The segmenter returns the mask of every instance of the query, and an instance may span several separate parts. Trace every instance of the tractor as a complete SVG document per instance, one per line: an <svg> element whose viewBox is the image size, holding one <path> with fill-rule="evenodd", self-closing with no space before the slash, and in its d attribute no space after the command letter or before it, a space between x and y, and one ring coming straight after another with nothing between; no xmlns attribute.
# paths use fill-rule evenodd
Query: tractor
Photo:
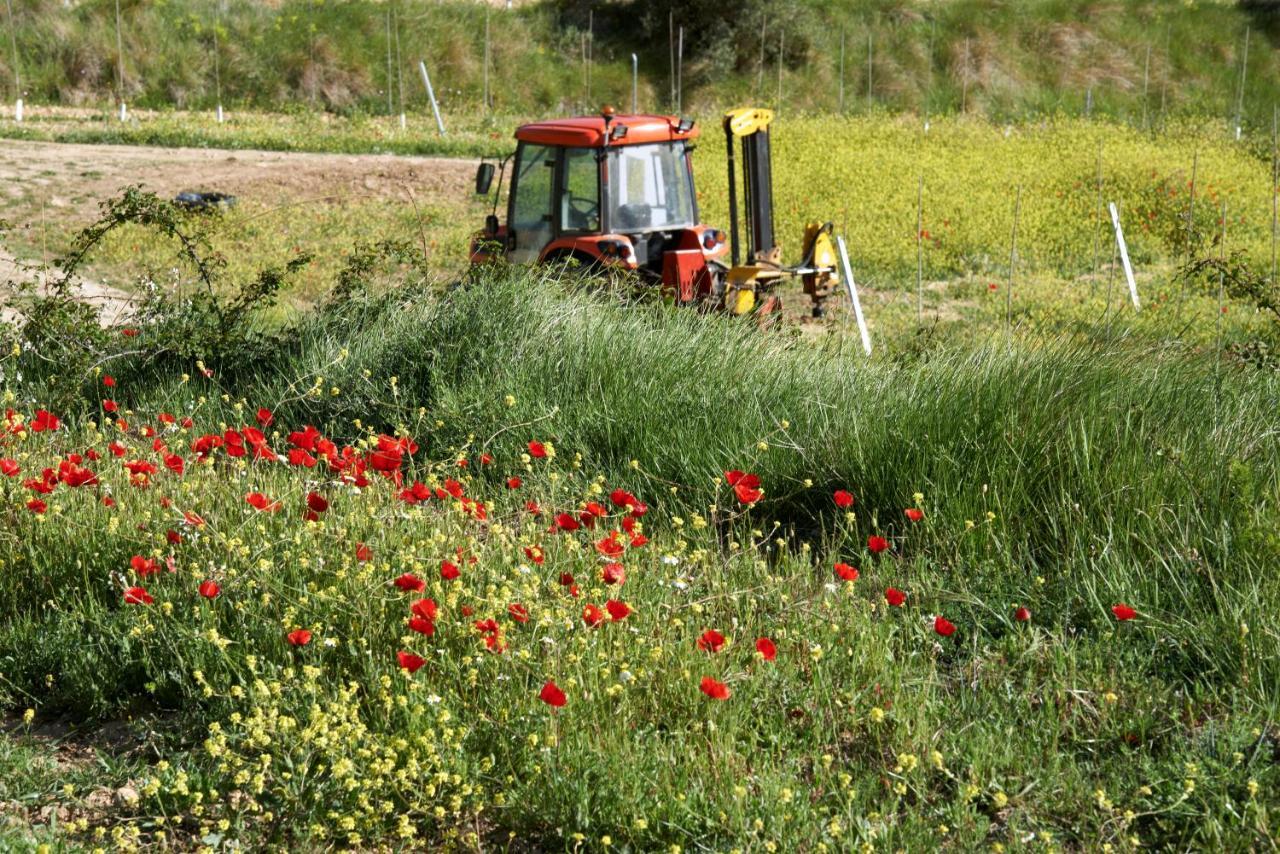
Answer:
<svg viewBox="0 0 1280 854"><path fill-rule="evenodd" d="M471 263L577 263L581 270L632 271L644 285L656 286L675 303L759 317L762 322L776 320L782 306L777 286L786 278L800 277L814 317L822 317L824 301L838 284L831 223L810 223L804 231L800 264L784 266L781 249L774 236L770 148L771 110L747 108L728 111L723 118L728 164L729 232L700 222L691 157L699 131L693 119L659 115L619 115L606 106L600 115L534 122L516 129L516 151L496 163L483 161L476 172L476 194L489 195L496 171L498 183L483 230L471 239ZM505 224L497 217L502 184L509 163L511 171ZM740 160L745 248L739 234L738 165Z"/></svg>

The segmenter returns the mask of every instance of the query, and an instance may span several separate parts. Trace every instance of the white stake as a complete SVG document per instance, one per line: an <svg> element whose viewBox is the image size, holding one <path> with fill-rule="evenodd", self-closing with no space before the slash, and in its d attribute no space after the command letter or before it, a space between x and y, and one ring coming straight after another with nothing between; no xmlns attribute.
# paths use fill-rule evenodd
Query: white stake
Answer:
<svg viewBox="0 0 1280 854"><path fill-rule="evenodd" d="M1140 304L1137 289L1117 208L1115 202L1109 202L1109 209L1124 270L1135 310L1140 310Z"/></svg>
<svg viewBox="0 0 1280 854"><path fill-rule="evenodd" d="M121 101L119 109L119 120L123 122L127 121L127 106L125 102Z"/></svg>
<svg viewBox="0 0 1280 854"><path fill-rule="evenodd" d="M15 121L19 123L23 122L23 108L24 106L22 98L17 98L15 106Z"/></svg>
<svg viewBox="0 0 1280 854"><path fill-rule="evenodd" d="M420 72L427 92L439 133L442 136L446 135L445 127L439 110L438 105L424 61L420 61L419 66Z"/></svg>
<svg viewBox="0 0 1280 854"><path fill-rule="evenodd" d="M407 121L406 114L402 112L399 115L399 121L400 127L402 131L407 129Z"/></svg>
<svg viewBox="0 0 1280 854"><path fill-rule="evenodd" d="M632 71L632 113L635 114L638 108L638 59L637 54L631 53Z"/></svg>
<svg viewBox="0 0 1280 854"><path fill-rule="evenodd" d="M858 325L863 348L867 356L871 355L872 347L869 335L847 253L846 245L842 236L837 236L836 240L840 258L846 290L854 310L856 321Z"/></svg>
<svg viewBox="0 0 1280 854"><path fill-rule="evenodd" d="M224 122L224 112L222 104L219 103L216 108L216 121L220 124Z"/></svg>

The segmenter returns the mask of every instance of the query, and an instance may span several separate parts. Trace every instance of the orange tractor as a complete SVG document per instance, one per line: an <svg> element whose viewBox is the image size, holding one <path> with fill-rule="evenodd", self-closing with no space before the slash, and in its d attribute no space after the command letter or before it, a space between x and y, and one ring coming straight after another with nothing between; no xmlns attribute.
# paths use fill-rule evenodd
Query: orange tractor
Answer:
<svg viewBox="0 0 1280 854"><path fill-rule="evenodd" d="M777 287L785 278L800 277L816 318L823 314L823 303L838 282L831 224L810 223L804 232L800 265L785 267L774 234L769 133L772 111L748 108L727 112L723 121L728 153L729 233L699 221L691 156L699 130L692 119L657 115L617 115L607 106L600 115L536 122L516 129L517 150L497 164L482 161L476 175L476 194L488 195L498 171L498 186L493 193L493 211L470 245L473 265L503 259L512 263L562 263L575 261L587 269L609 268L633 271L646 284L657 285L675 302L726 310L734 314L768 316L782 309ZM739 237L738 173L736 147L741 151L742 206L746 237L745 253ZM503 177L512 163L505 224L497 216Z"/></svg>

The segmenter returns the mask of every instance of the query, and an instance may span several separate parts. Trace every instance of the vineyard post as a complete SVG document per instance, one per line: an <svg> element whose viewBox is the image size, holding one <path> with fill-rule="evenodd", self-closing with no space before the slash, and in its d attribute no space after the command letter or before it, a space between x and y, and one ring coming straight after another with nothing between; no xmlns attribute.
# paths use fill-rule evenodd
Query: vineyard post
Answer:
<svg viewBox="0 0 1280 854"><path fill-rule="evenodd" d="M845 94L844 90L845 80L845 48L846 34L843 24L841 28L840 39L839 68L838 103L838 111L843 115L845 104Z"/></svg>
<svg viewBox="0 0 1280 854"><path fill-rule="evenodd" d="M673 105L676 103L676 58L675 35L674 10L669 12L669 48L670 70L669 80L670 88L670 98L669 103Z"/></svg>
<svg viewBox="0 0 1280 854"><path fill-rule="evenodd" d="M783 87L783 74L785 66L785 26L779 28L779 45L778 68L778 83L776 109L780 111L782 107Z"/></svg>
<svg viewBox="0 0 1280 854"><path fill-rule="evenodd" d="M1151 53L1151 46L1149 42L1146 49L1144 65L1144 71L1142 95L1143 121L1143 130L1148 129L1148 98L1149 72Z"/></svg>
<svg viewBox="0 0 1280 854"><path fill-rule="evenodd" d="M1109 206L1112 221L1115 231L1116 239L1127 282L1131 296L1131 300L1135 310L1140 310L1140 304L1136 284L1129 257L1118 210L1113 201Z"/></svg>
<svg viewBox="0 0 1280 854"><path fill-rule="evenodd" d="M869 27L868 33L867 68L867 97L868 109L872 107L873 79L873 35Z"/></svg>
<svg viewBox="0 0 1280 854"><path fill-rule="evenodd" d="M967 91L969 82L970 70L970 39L966 36L965 45L964 62L962 72L962 114L967 112Z"/></svg>
<svg viewBox="0 0 1280 854"><path fill-rule="evenodd" d="M213 30L213 58L215 82L216 110L216 120L219 124L223 123L224 117L221 95L220 74L220 65L218 32L221 18L221 7L220 3L216 6L215 19Z"/></svg>
<svg viewBox="0 0 1280 854"><path fill-rule="evenodd" d="M407 126L404 101L403 74L402 76L403 63L401 55L399 32L399 24L398 7L393 6L394 13L393 17L394 25L393 29L394 37L396 72L398 96L399 118L401 130L405 130Z"/></svg>
<svg viewBox="0 0 1280 854"><path fill-rule="evenodd" d="M124 81L124 59L121 26L121 16L119 0L115 0L115 23L117 47L117 80L119 100L119 118L121 122L127 121L127 109L125 100Z"/></svg>
<svg viewBox="0 0 1280 854"><path fill-rule="evenodd" d="M1273 286L1277 283L1277 229L1280 216L1280 153L1277 146L1277 123L1280 116L1277 106L1273 104L1272 191L1271 254L1271 261L1270 280Z"/></svg>
<svg viewBox="0 0 1280 854"><path fill-rule="evenodd" d="M936 20L932 20L930 28L930 32L926 54L926 83L924 95L924 133L928 133L930 128L929 111L933 80L933 57L934 41L936 33Z"/></svg>
<svg viewBox="0 0 1280 854"><path fill-rule="evenodd" d="M1198 168L1198 150L1193 153L1193 165L1189 189L1189 202L1187 216L1187 232L1186 247L1187 257L1190 261L1194 254L1194 219L1196 184ZM1175 315L1176 321L1180 322L1183 305L1186 299L1188 283L1184 277L1177 308Z"/></svg>
<svg viewBox="0 0 1280 854"><path fill-rule="evenodd" d="M1235 139L1240 140L1242 132L1243 103L1247 74L1247 66L1251 28L1246 26L1243 52L1235 118Z"/></svg>
<svg viewBox="0 0 1280 854"><path fill-rule="evenodd" d="M586 36L586 101L589 106L592 104L592 81L594 46L594 10L589 8L588 15L588 28Z"/></svg>
<svg viewBox="0 0 1280 854"><path fill-rule="evenodd" d="M445 127L438 106L424 60L420 60L419 65L420 72L427 92L439 133L442 136L446 135Z"/></svg>
<svg viewBox="0 0 1280 854"><path fill-rule="evenodd" d="M1016 194L1011 243L1009 274L1006 296L1006 334L1011 333L1012 296L1014 284L1017 259L1017 240L1020 215L1021 193L1021 185L1018 185Z"/></svg>
<svg viewBox="0 0 1280 854"><path fill-rule="evenodd" d="M756 92L756 99L761 100L763 89L763 81L765 69L765 56L767 33L767 15L762 14L761 21L760 50L758 69Z"/></svg>
<svg viewBox="0 0 1280 854"><path fill-rule="evenodd" d="M677 50L676 81L676 111L679 115L682 110L682 69L683 63L684 29L681 25L678 30Z"/></svg>
<svg viewBox="0 0 1280 854"><path fill-rule="evenodd" d="M491 28L490 24L491 12L491 6L486 3L485 12L483 86L483 101L486 114L490 111L491 106L490 87L491 41Z"/></svg>
<svg viewBox="0 0 1280 854"><path fill-rule="evenodd" d="M1085 113L1085 118L1089 118L1091 114L1092 104L1092 86L1088 86L1086 90Z"/></svg>
<svg viewBox="0 0 1280 854"><path fill-rule="evenodd" d="M1099 233L1102 223L1103 199L1103 161L1102 157L1103 143L1099 140L1097 152L1096 202L1093 212L1093 226L1092 230L1093 246L1091 287L1091 298L1096 290L1098 269Z"/></svg>
<svg viewBox="0 0 1280 854"><path fill-rule="evenodd" d="M632 72L632 114L636 113L638 109L638 55L632 52L631 56Z"/></svg>
<svg viewBox="0 0 1280 854"><path fill-rule="evenodd" d="M393 88L393 65L392 52L393 48L392 37L391 7L389 3L385 11L386 34L386 62L387 66L386 81L387 106L388 116L394 114Z"/></svg>
<svg viewBox="0 0 1280 854"><path fill-rule="evenodd" d="M847 294L851 301L865 354L870 357L872 351L872 347L855 282L848 257L846 245L843 236L837 236L836 240Z"/></svg>
<svg viewBox="0 0 1280 854"><path fill-rule="evenodd" d="M16 40L16 26L13 19L12 0L6 0L11 46L15 93L15 121L21 123L23 119L23 97Z"/></svg>
<svg viewBox="0 0 1280 854"><path fill-rule="evenodd" d="M921 174L918 185L916 242L917 248L917 316L918 322L922 322L923 312L923 203L924 178Z"/></svg>
<svg viewBox="0 0 1280 854"><path fill-rule="evenodd" d="M1161 90L1159 123L1162 129L1164 127L1166 108L1166 99L1167 87L1169 80L1169 70L1171 59L1170 49L1171 37L1171 25L1167 23L1166 28L1165 57L1162 72Z"/></svg>

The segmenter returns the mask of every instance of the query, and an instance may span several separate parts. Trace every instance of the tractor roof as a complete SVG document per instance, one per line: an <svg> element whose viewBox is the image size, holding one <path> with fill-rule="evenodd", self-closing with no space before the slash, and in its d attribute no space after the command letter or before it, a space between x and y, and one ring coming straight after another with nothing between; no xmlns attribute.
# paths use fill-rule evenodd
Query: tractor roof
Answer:
<svg viewBox="0 0 1280 854"><path fill-rule="evenodd" d="M605 119L603 115L550 120L523 125L517 129L515 136L517 140L547 145L577 147L603 147L605 143ZM698 128L690 122L688 131L679 130L680 118L673 116L636 114L638 115L614 115L609 123L609 132L615 132L619 125L627 127L626 135L620 139L615 139L609 144L619 146L692 139L698 136Z"/></svg>

